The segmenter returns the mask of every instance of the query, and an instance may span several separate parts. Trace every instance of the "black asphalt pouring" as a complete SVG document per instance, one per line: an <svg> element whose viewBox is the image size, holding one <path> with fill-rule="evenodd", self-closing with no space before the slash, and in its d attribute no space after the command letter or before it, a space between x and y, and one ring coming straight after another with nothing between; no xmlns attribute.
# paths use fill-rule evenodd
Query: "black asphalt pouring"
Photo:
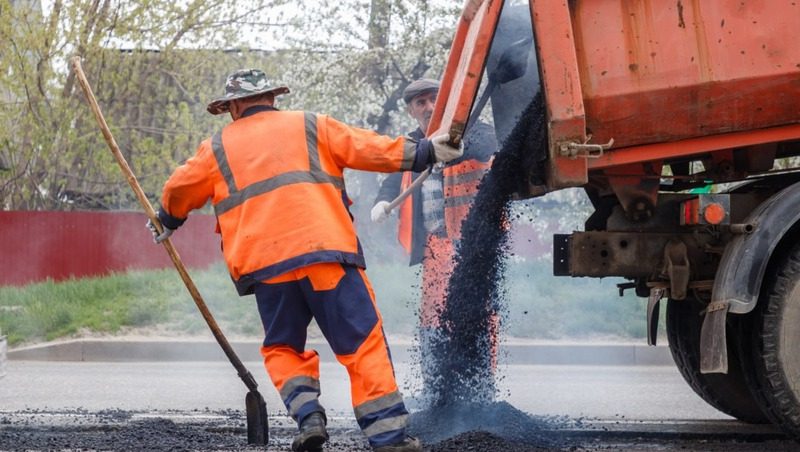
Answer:
<svg viewBox="0 0 800 452"><path fill-rule="evenodd" d="M462 225L462 237L457 246L453 272L448 285L446 301L440 313L441 325L428 343L431 349L422 351L426 385L423 389L428 408L414 415L412 424L417 434L428 443L439 442L458 435L481 441L491 438L525 442L529 447L560 448L559 439L542 434L544 423L504 402L496 402L496 384L498 377L495 367L497 346L494 331L497 327L496 322L506 314L506 304L502 287L508 247L509 209L513 193L519 189L519 180L528 180L522 169L526 150L543 149L546 145L545 114L541 95L537 95L521 116L512 132L495 157L491 170L484 176L469 214Z"/></svg>
<svg viewBox="0 0 800 452"><path fill-rule="evenodd" d="M491 333L495 321L506 313L506 299L502 290L508 248L509 216L509 204L520 180L526 178L520 173L523 165L523 150L532 144L538 148L547 144L542 99L539 94L523 113L516 126L495 158L491 169L483 178L471 209L462 226L462 237L456 248L455 265L448 286L445 304L441 313L442 325L432 344L430 356L434 361L435 377L426 392L431 399L432 407L462 402L491 402L495 395L495 375L492 352L497 346Z"/></svg>

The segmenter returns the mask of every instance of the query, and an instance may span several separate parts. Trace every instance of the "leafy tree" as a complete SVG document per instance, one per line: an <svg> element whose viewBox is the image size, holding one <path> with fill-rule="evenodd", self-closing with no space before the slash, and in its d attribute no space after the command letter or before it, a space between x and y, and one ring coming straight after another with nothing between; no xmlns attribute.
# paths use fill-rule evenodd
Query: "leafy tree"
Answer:
<svg viewBox="0 0 800 452"><path fill-rule="evenodd" d="M225 75L237 67L260 67L294 91L280 100L281 108L305 109L330 114L346 122L385 133L401 134L415 127L401 110L400 95L407 83L421 76L439 77L449 45L459 6L444 8L432 6L428 0L363 0L355 3L324 0L295 12L287 0L213 1L172 2L167 0L55 0L43 14L39 2L0 0L0 38L5 44L0 52L0 159L0 206L5 209L106 209L137 208L133 198L107 150L67 62L71 55L82 55L85 70L117 141L148 194L156 199L165 178L173 168L192 154L196 145L212 131L223 126L228 118L213 117L204 112L207 101L219 94ZM350 195L364 200L355 209L368 208L379 178L374 175L348 175ZM269 51L251 50L251 43L274 43L276 48Z"/></svg>
<svg viewBox="0 0 800 452"><path fill-rule="evenodd" d="M444 7L438 2L427 0L366 0L344 3L334 0L319 0L304 13L302 22L287 39L292 50L303 53L303 57L283 61L285 78L296 94L290 98L289 107L329 114L348 123L391 135L403 135L418 126L407 115L401 99L403 89L412 81L421 77L440 78L450 46L461 5L454 3ZM374 225L369 222L369 213L382 175L352 171L345 174L348 193L355 203L351 208L365 249L373 256L396 259L400 253L392 225Z"/></svg>
<svg viewBox="0 0 800 452"><path fill-rule="evenodd" d="M101 140L66 60L75 53L84 57L86 71L117 135L135 171L143 176L146 190L156 193L166 171L187 155L185 150L213 120L200 115L201 103L214 96L227 69L220 67L227 62L257 58L259 54L194 50L188 49L223 49L244 41L245 34L281 26L275 23L255 21L251 18L266 16L269 8L283 5L287 0L252 0L244 4L227 0L176 2L165 0L142 0L131 3L117 0L56 0L44 15L38 2L0 1L0 85L3 107L0 111L0 206L6 209L57 209L129 207L127 190Z"/></svg>

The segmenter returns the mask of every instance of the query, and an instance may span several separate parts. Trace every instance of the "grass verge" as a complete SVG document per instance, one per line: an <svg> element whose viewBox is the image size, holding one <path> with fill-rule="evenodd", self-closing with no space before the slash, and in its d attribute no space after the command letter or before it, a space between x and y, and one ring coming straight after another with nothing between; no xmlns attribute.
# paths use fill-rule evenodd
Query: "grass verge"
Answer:
<svg viewBox="0 0 800 452"><path fill-rule="evenodd" d="M48 281L21 287L0 287L0 331L7 335L9 346L20 345L90 334L111 335L124 333L133 329L155 330L168 335L210 335L208 328L176 272L172 268L152 271L134 271L102 277L56 282ZM622 298L617 297L614 280L558 278L549 275L549 266L542 262L509 263L506 275L504 331L511 336L544 339L611 337L643 340L645 332L645 301L628 294ZM261 337L263 330L253 295L239 298L223 263L204 270L190 270L191 274L211 312L227 337ZM415 332L419 302L419 267L410 268L404 265L376 263L367 269L388 333L411 335ZM311 337L320 335L312 325Z"/></svg>
<svg viewBox="0 0 800 452"><path fill-rule="evenodd" d="M73 336L85 331L102 334L115 334L127 329L159 326L164 330L178 334L195 334L207 327L177 273L171 269L150 271L134 271L93 278L73 279L57 282L51 280L22 287L0 287L0 328L8 335L9 346ZM191 271L192 276L209 308L228 334L260 334L261 326L252 300L239 300L222 264L200 271Z"/></svg>

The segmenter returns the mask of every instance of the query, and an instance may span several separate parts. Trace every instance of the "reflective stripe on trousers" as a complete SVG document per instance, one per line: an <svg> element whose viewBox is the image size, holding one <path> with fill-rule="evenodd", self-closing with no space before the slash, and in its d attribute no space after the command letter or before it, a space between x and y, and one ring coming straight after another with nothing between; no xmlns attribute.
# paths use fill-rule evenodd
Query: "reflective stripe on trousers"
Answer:
<svg viewBox="0 0 800 452"><path fill-rule="evenodd" d="M386 395L354 407L355 416L359 425L373 447L377 447L390 444L394 444L403 441L406 436L405 430L408 422L408 414L399 390Z"/></svg>
<svg viewBox="0 0 800 452"><path fill-rule="evenodd" d="M318 400L320 393L320 384L319 379L306 376L300 376L289 379L279 391L281 398L285 405L290 416L299 424L310 414L314 412L324 412L324 408L320 405Z"/></svg>
<svg viewBox="0 0 800 452"><path fill-rule="evenodd" d="M255 293L265 333L265 339L262 348L266 369L293 418L299 421L312 412L323 410L317 400L319 393L319 357L314 350L305 350L307 328L313 317L328 341L338 361L346 367L350 378L352 403L360 424L374 447L398 442L404 438L407 412L398 391L388 347L383 332L381 319L375 304L373 291L362 269L334 263L312 265L278 276L256 286Z"/></svg>

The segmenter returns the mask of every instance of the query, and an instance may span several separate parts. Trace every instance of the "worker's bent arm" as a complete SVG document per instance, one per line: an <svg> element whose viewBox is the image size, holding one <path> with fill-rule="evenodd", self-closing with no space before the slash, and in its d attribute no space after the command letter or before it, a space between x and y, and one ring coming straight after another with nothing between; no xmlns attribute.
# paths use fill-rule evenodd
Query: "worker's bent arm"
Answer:
<svg viewBox="0 0 800 452"><path fill-rule="evenodd" d="M381 135L369 130L351 127L325 115L318 115L318 130L320 143L326 143L336 164L343 168L380 172L392 172L408 170L421 171L432 162L433 155L430 141L423 139L417 142L405 137L393 138Z"/></svg>

